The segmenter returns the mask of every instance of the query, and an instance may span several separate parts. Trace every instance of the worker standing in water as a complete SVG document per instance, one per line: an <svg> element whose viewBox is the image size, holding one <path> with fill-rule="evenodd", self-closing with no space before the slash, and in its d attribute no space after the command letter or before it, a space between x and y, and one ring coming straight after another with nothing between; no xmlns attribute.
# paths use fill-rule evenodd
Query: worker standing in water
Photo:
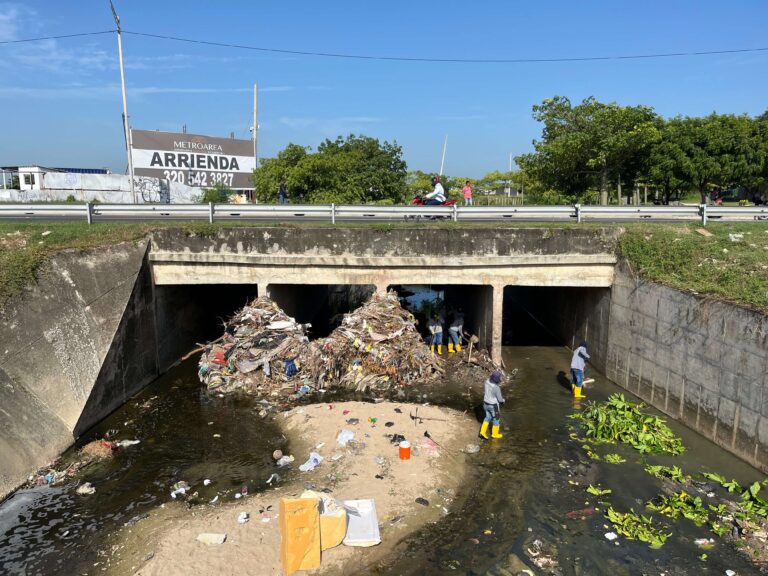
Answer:
<svg viewBox="0 0 768 576"><path fill-rule="evenodd" d="M572 393L575 398L581 398L586 397L582 394L582 390L584 379L584 371L586 362L590 357L587 351L587 341L582 341L577 349L573 353L571 364L571 377Z"/></svg>
<svg viewBox="0 0 768 576"><path fill-rule="evenodd" d="M463 331L464 316L461 307L453 313L453 319L449 327L449 338L448 351L449 353L460 352L462 351L461 344L461 340Z"/></svg>
<svg viewBox="0 0 768 576"><path fill-rule="evenodd" d="M431 335L430 339L431 351L434 353L437 347L437 354L442 356L443 329L441 320L439 315L435 314L429 321L428 326Z"/></svg>
<svg viewBox="0 0 768 576"><path fill-rule="evenodd" d="M485 382L484 387L484 397L483 402L485 413L485 417L480 432L480 437L484 439L488 440L488 426L492 423L492 431L491 438L498 439L504 436L499 432L500 422L500 407L505 401L500 391L501 373L499 370L495 370Z"/></svg>

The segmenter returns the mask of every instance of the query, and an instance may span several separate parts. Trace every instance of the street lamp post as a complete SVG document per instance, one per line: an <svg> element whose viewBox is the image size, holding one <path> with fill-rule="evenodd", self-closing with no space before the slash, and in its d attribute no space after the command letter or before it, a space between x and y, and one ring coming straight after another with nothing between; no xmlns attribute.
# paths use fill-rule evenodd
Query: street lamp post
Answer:
<svg viewBox="0 0 768 576"><path fill-rule="evenodd" d="M130 183L130 191L134 203L138 203L135 191L134 180L134 170L132 156L131 141L131 137L128 114L123 60L122 41L120 19L116 12L114 5L110 0L110 4L117 29L119 57L119 63L121 79L122 98L123 108L123 120L128 160L128 164Z"/></svg>

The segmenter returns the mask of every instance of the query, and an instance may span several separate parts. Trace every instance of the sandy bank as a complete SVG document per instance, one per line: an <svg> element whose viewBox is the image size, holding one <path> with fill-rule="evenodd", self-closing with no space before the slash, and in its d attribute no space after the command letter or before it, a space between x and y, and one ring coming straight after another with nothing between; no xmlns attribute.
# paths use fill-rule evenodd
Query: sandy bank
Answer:
<svg viewBox="0 0 768 576"><path fill-rule="evenodd" d="M467 444L476 442L477 426L471 415L433 406L418 406L418 416L425 420L413 420L417 405L385 402L377 404L349 402L332 405L320 404L296 408L278 417L277 421L290 441L296 468L306 460L311 449L326 458L313 472L299 472L283 485L238 500L187 509L183 502L171 502L134 526L124 528L115 538L109 574L143 576L177 574L192 575L278 575L282 573L279 556L280 535L277 517L279 497L298 497L307 486L330 492L337 499L375 499L383 543L373 548L354 548L342 546L323 552L322 574L353 574L390 552L411 534L427 523L439 521L454 504L468 465L475 456L463 452ZM397 448L386 434L403 434L414 446L410 461L399 461ZM202 532L227 533L227 541L220 545L205 545L195 539ZM336 440L342 429L354 432L354 442L342 447ZM249 513L250 521L239 525L237 518L240 511ZM417 498L424 498L429 505L416 503ZM284 468L275 471L285 476Z"/></svg>

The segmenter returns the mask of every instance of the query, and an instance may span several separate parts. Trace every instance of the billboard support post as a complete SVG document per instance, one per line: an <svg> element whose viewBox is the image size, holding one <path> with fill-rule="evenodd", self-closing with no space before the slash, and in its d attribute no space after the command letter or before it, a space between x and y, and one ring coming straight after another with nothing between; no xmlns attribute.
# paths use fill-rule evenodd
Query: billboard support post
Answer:
<svg viewBox="0 0 768 576"><path fill-rule="evenodd" d="M122 40L120 19L116 12L114 5L110 0L110 4L117 29L119 60L119 64L121 79L121 85L123 109L123 115L124 129L126 141L126 147L128 158L128 166L130 182L130 192L134 203L137 203L137 198L135 193L133 161L132 157L131 136L127 106L124 68L123 61Z"/></svg>

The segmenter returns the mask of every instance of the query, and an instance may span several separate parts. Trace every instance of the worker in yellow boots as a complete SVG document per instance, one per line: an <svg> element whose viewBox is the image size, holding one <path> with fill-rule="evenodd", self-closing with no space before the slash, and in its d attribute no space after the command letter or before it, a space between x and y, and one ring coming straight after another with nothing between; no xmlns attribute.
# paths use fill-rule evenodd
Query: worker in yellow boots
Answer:
<svg viewBox="0 0 768 576"><path fill-rule="evenodd" d="M576 398L583 398L585 397L582 392L584 377L584 371L586 362L590 357L587 351L587 342L583 340L573 354L571 364L571 385L573 396Z"/></svg>
<svg viewBox="0 0 768 576"><path fill-rule="evenodd" d="M500 391L501 373L499 370L495 370L485 382L484 387L484 396L483 403L485 411L485 418L480 431L480 437L489 440L488 433L489 424L492 424L492 429L491 438L498 439L504 436L499 432L500 422L500 407L505 401Z"/></svg>
<svg viewBox="0 0 768 576"><path fill-rule="evenodd" d="M435 314L428 322L428 328L430 332L430 339L431 351L434 353L437 347L437 354L442 356L443 329L439 314Z"/></svg>
<svg viewBox="0 0 768 576"><path fill-rule="evenodd" d="M462 310L460 308L453 313L453 318L449 326L448 334L449 336L448 353L461 352L461 339L463 331L463 326L464 318Z"/></svg>

